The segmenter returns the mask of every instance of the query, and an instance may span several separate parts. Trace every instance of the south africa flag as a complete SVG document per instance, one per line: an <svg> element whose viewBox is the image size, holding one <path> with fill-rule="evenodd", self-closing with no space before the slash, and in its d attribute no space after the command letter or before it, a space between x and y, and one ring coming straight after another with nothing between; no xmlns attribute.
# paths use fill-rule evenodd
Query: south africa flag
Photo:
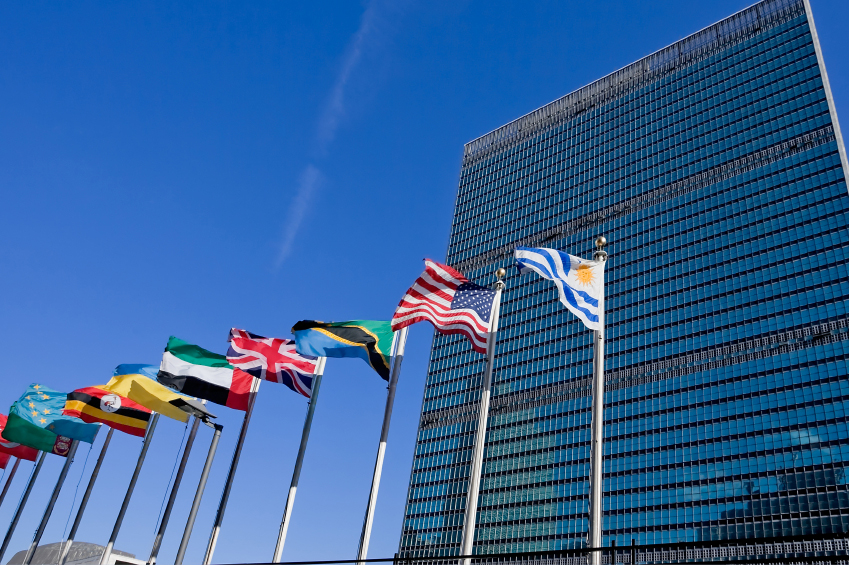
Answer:
<svg viewBox="0 0 849 565"><path fill-rule="evenodd" d="M292 330L295 336L297 352L302 355L308 355L320 357L358 357L365 360L385 380L389 381L390 371L390 360L393 341L393 334L390 321L357 320L353 321L327 323L309 320L297 322Z"/></svg>

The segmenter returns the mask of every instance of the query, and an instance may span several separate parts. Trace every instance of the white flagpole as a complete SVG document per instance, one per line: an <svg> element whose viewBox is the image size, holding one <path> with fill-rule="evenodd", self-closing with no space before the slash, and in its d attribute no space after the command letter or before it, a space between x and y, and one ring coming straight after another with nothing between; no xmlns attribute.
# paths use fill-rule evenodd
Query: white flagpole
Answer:
<svg viewBox="0 0 849 565"><path fill-rule="evenodd" d="M30 565L50 517L54 508L62 487L66 478L78 447L79 441L74 439L72 442L64 464L56 483L54 490L29 548L28 549L23 561L23 565Z"/></svg>
<svg viewBox="0 0 849 565"><path fill-rule="evenodd" d="M283 519L282 519L272 563L280 563L290 521L300 474L310 432L314 413L317 402L325 365L326 357L319 357L316 366L310 401L302 433L301 441L286 502Z"/></svg>
<svg viewBox="0 0 849 565"><path fill-rule="evenodd" d="M602 292L599 308L599 317L600 329L594 332L594 344L591 421L591 456L590 511L589 548L602 548L602 529L603 507L602 503L603 487L603 434L604 412L604 288L602 285ZM593 260L602 261L607 261L607 253L602 250L607 242L603 236L599 236L595 242L597 249L594 253ZM590 565L602 565L602 551L595 551L590 554Z"/></svg>
<svg viewBox="0 0 849 565"><path fill-rule="evenodd" d="M257 392L262 380L255 378L252 381L249 399L249 404L243 422L225 485L219 505L214 524L210 537L203 565L208 565L212 560L223 521L224 515L235 475L254 406Z"/></svg>
<svg viewBox="0 0 849 565"><path fill-rule="evenodd" d="M7 549L23 511L25 507L37 477L43 464L46 452L41 451L37 462L32 472L24 492L19 502L18 506L8 529L5 537L0 548L0 559L1 561Z"/></svg>
<svg viewBox="0 0 849 565"><path fill-rule="evenodd" d="M461 555L472 555L473 548L477 507L485 443L491 388L494 357L500 309L500 300L502 291L506 286L501 280L507 272L500 267L496 272L497 281L495 285L496 293L493 304L492 321L487 342L487 364L481 389L480 404L478 422L475 438L466 504L463 533L461 545ZM466 558L461 560L460 565L469 565L472 559Z"/></svg>
<svg viewBox="0 0 849 565"><path fill-rule="evenodd" d="M92 473L87 487L82 499L76 516L67 539L63 545L59 560L57 565L63 565L67 559L88 502L111 440L114 430L115 429L110 427Z"/></svg>
<svg viewBox="0 0 849 565"><path fill-rule="evenodd" d="M397 384L403 359L407 337L408 327L404 327L399 330L397 338L395 356L389 383L383 423L370 493L358 550L358 559L363 560L367 558L369 544L382 469L388 437Z"/></svg>
<svg viewBox="0 0 849 565"><path fill-rule="evenodd" d="M99 561L100 565L106 565L109 561L115 542L117 538L143 464L160 414L155 412L149 423L140 454L124 499L108 542L103 552Z"/></svg>

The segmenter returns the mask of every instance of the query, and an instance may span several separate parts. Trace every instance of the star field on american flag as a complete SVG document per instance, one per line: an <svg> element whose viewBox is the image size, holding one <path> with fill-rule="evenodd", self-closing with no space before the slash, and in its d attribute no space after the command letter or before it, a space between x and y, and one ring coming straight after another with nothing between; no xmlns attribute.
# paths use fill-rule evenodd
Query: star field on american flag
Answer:
<svg viewBox="0 0 849 565"><path fill-rule="evenodd" d="M432 323L438 332L446 335L461 334L467 337L475 351L486 354L490 324L496 291L470 282L463 274L448 266L426 259L426 269L408 290L401 300L392 320L393 332L418 322L426 321Z"/></svg>
<svg viewBox="0 0 849 565"><path fill-rule="evenodd" d="M474 311L485 321L489 321L496 292L497 291L469 282L461 284L457 289L456 293L451 303L450 310L465 309L470 309Z"/></svg>

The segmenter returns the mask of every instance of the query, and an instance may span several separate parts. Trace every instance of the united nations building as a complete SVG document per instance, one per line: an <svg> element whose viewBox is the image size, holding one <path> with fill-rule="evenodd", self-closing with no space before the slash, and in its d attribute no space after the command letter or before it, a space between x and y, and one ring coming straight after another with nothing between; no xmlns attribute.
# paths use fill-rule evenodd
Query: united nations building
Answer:
<svg viewBox="0 0 849 565"><path fill-rule="evenodd" d="M506 268L477 516L475 554L546 551L582 547L587 544L593 335L560 303L556 286L540 277L517 273L512 255L517 246L546 247L591 259L596 235L607 237L603 495L603 544L621 546L706 541L849 536L849 490L843 457L849 458L849 367L849 203L846 156L811 10L807 0L765 0L466 144L446 263L477 283L491 285L495 268ZM474 352L462 335L436 335L433 343L400 546L401 557L459 555L486 355Z"/></svg>

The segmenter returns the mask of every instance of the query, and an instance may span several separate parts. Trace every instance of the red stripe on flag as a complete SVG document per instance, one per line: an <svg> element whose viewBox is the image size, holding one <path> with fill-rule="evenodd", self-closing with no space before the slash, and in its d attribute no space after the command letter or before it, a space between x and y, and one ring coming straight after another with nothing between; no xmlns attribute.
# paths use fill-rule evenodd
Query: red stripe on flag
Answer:
<svg viewBox="0 0 849 565"><path fill-rule="evenodd" d="M103 389L99 387L86 387L73 391L86 394L94 398L102 399L105 395L112 395L119 396L121 401L121 407L133 409L150 414L152 411L148 408L128 398Z"/></svg>
<svg viewBox="0 0 849 565"><path fill-rule="evenodd" d="M486 346L488 339L488 323L483 321L477 313L469 309L452 310L450 306L458 287L469 280L451 267L426 259L426 269L408 290L396 309L391 326L394 331L422 321L430 322L442 334L463 334L469 339L474 350L481 353L486 353Z"/></svg>
<svg viewBox="0 0 849 565"><path fill-rule="evenodd" d="M139 437L145 437L147 426L147 422L139 421L143 426L142 428L127 425L96 417L84 412L72 409L65 409L62 414L75 417L87 423L101 423L122 432Z"/></svg>
<svg viewBox="0 0 849 565"><path fill-rule="evenodd" d="M250 390L253 378L251 375L235 367L233 373L230 390L227 399L226 406L232 408L240 410L247 411L249 403Z"/></svg>

